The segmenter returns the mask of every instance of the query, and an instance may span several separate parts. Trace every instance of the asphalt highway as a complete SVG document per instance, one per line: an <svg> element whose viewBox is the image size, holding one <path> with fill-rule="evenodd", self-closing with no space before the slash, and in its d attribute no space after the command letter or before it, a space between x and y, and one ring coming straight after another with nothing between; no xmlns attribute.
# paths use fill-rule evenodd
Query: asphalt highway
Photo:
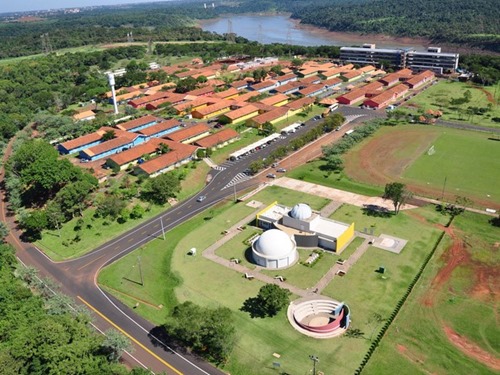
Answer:
<svg viewBox="0 0 500 375"><path fill-rule="evenodd" d="M77 302L86 306L95 314L95 327L102 331L112 327L122 332L133 342L135 351L124 355L124 360L132 366L141 366L149 368L156 373L164 371L168 374L203 375L224 373L203 360L178 348L170 347L168 338L160 337L154 325L137 315L134 310L129 308L101 289L97 283L97 275L102 268L154 239L162 239L165 232L167 242L170 230L222 200L232 199L233 195L259 184L259 178L245 175L243 171L254 161L266 157L275 149L300 136L314 126L319 126L322 120L315 121L309 120L304 127L299 128L297 132L281 138L267 147L235 162L226 162L219 167L210 171L207 186L198 194L176 205L165 212L143 223L114 239L98 247L91 252L77 259L61 262L53 262L33 245L21 242L16 235L11 236L15 242L18 258L24 263L38 269L41 275L50 277L59 283L63 292L75 298ZM349 107L342 107L341 112L349 118L353 119L362 116L364 120L381 116L381 112ZM199 203L197 198L202 195L207 197Z"/></svg>

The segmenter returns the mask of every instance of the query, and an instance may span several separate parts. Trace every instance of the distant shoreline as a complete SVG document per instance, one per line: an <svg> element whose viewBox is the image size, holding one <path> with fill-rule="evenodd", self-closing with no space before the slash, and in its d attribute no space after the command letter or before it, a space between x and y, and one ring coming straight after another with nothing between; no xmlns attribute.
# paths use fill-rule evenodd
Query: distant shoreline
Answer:
<svg viewBox="0 0 500 375"><path fill-rule="evenodd" d="M225 18L243 16L287 16L293 23L295 28L309 32L323 38L329 38L354 46L359 46L365 43L375 44L379 44L383 45L388 43L402 47L422 47L426 48L430 46L435 46L442 47L443 52L453 53L499 55L493 51L487 50L445 42L436 43L427 38L397 36L393 36L384 34L366 34L351 32L340 32L330 31L324 28L308 24L304 24L300 23L300 19L296 19L290 18L291 13L279 12L262 12L258 13L226 14L220 17L196 21L196 26L203 28L204 25Z"/></svg>

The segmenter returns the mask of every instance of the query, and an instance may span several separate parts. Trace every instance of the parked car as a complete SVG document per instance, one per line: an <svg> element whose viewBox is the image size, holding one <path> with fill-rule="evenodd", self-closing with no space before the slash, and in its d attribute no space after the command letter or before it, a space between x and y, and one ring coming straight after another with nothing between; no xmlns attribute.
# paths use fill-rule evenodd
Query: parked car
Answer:
<svg viewBox="0 0 500 375"><path fill-rule="evenodd" d="M268 173L266 177L269 178L275 179L276 177L276 175L271 173L269 175Z"/></svg>
<svg viewBox="0 0 500 375"><path fill-rule="evenodd" d="M285 173L287 170L284 168L278 168L276 171L280 173Z"/></svg>
<svg viewBox="0 0 500 375"><path fill-rule="evenodd" d="M205 200L206 198L206 196L204 195L202 195L197 198L197 202L201 202Z"/></svg>
<svg viewBox="0 0 500 375"><path fill-rule="evenodd" d="M276 162L272 164L272 168L274 168L278 167L279 163Z"/></svg>

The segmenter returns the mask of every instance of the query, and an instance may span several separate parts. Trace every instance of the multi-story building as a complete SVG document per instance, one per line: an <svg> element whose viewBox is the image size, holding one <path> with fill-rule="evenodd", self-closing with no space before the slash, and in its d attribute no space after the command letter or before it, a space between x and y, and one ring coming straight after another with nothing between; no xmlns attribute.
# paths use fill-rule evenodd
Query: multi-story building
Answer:
<svg viewBox="0 0 500 375"><path fill-rule="evenodd" d="M393 66L399 68L409 68L416 71L429 70L439 74L445 72L454 71L458 68L459 54L441 52L441 48L437 47L429 47L426 52L420 52L413 49L382 49L378 48L373 44L365 44L361 47L341 47L340 52L340 59L343 61L358 64L367 64L383 66Z"/></svg>

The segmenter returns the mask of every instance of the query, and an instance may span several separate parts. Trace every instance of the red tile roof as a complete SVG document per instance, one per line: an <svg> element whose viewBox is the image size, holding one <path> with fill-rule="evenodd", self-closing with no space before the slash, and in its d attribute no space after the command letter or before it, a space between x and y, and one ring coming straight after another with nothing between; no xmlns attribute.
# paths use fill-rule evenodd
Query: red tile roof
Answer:
<svg viewBox="0 0 500 375"><path fill-rule="evenodd" d="M97 131L77 138L72 140L71 140L61 143L61 146L65 148L65 149L69 151L70 150L90 144L100 140L102 137L103 133Z"/></svg>
<svg viewBox="0 0 500 375"><path fill-rule="evenodd" d="M255 90L259 90L270 87L276 84L276 81L272 80L266 80L268 81L263 81L259 83L253 84L251 87Z"/></svg>
<svg viewBox="0 0 500 375"><path fill-rule="evenodd" d="M206 148L215 146L219 144L230 140L239 137L239 133L231 128L228 128L208 136L196 141L195 145Z"/></svg>
<svg viewBox="0 0 500 375"><path fill-rule="evenodd" d="M210 129L207 125L203 123L197 124L174 132L164 136L163 138L178 142L181 142L202 134L210 131Z"/></svg>
<svg viewBox="0 0 500 375"><path fill-rule="evenodd" d="M162 119L159 118L151 115L147 115L142 117L129 121L117 124L116 127L121 130L128 131L129 131L137 127L153 122L160 122Z"/></svg>
<svg viewBox="0 0 500 375"><path fill-rule="evenodd" d="M267 105L274 105L278 103L282 102L289 99L286 95L279 93L261 100L259 102Z"/></svg>
<svg viewBox="0 0 500 375"><path fill-rule="evenodd" d="M427 80L434 78L434 73L431 71L427 70L408 79L405 83L411 86L414 86L419 84Z"/></svg>
<svg viewBox="0 0 500 375"><path fill-rule="evenodd" d="M229 110L229 109L232 104L229 100L221 100L213 104L197 109L192 112L195 112L203 116L207 116L211 114L225 109Z"/></svg>
<svg viewBox="0 0 500 375"><path fill-rule="evenodd" d="M311 97L304 97L297 100L291 102L286 105L286 107L290 108L292 110L297 110L303 108L303 107L311 104L314 103L315 99Z"/></svg>
<svg viewBox="0 0 500 375"><path fill-rule="evenodd" d="M124 147L134 140L133 139L137 137L135 133L135 137L119 136L110 140L104 142L92 147L85 149L84 151L88 156L92 156L99 155L108 151L122 147Z"/></svg>
<svg viewBox="0 0 500 375"><path fill-rule="evenodd" d="M352 70L350 71L341 73L342 76L347 79L351 79L362 76L363 72L362 72L358 70Z"/></svg>
<svg viewBox="0 0 500 375"><path fill-rule="evenodd" d="M172 149L172 151L154 158L139 165L138 168L140 169L149 175L159 171L177 163L178 162L186 159L192 155L196 152L197 148L196 146L186 145L181 145L185 147L179 147L176 149Z"/></svg>
<svg viewBox="0 0 500 375"><path fill-rule="evenodd" d="M324 90L324 85L322 84L311 84L304 88L299 91L299 93L305 96L312 94L313 94L319 91Z"/></svg>
<svg viewBox="0 0 500 375"><path fill-rule="evenodd" d="M278 118L282 117L286 115L289 109L285 106L283 107L272 107L275 108L271 111L262 114L253 118L252 117L252 121L260 125L264 124L265 122L272 121Z"/></svg>
<svg viewBox="0 0 500 375"><path fill-rule="evenodd" d="M180 121L176 119L171 119L166 121L165 121L138 131L138 133L147 136L151 136L160 132L166 130L173 128L177 126L180 126Z"/></svg>
<svg viewBox="0 0 500 375"><path fill-rule="evenodd" d="M232 120L232 121L237 120L237 119L250 114L254 112L258 112L259 109L255 106L251 104L242 107L226 113L222 116L224 116Z"/></svg>
<svg viewBox="0 0 500 375"><path fill-rule="evenodd" d="M130 163L135 161L144 155L148 155L155 152L158 148L160 143L165 143L166 141L162 139L158 138L154 138L143 144L134 147L127 150L114 155L108 158L120 166Z"/></svg>

